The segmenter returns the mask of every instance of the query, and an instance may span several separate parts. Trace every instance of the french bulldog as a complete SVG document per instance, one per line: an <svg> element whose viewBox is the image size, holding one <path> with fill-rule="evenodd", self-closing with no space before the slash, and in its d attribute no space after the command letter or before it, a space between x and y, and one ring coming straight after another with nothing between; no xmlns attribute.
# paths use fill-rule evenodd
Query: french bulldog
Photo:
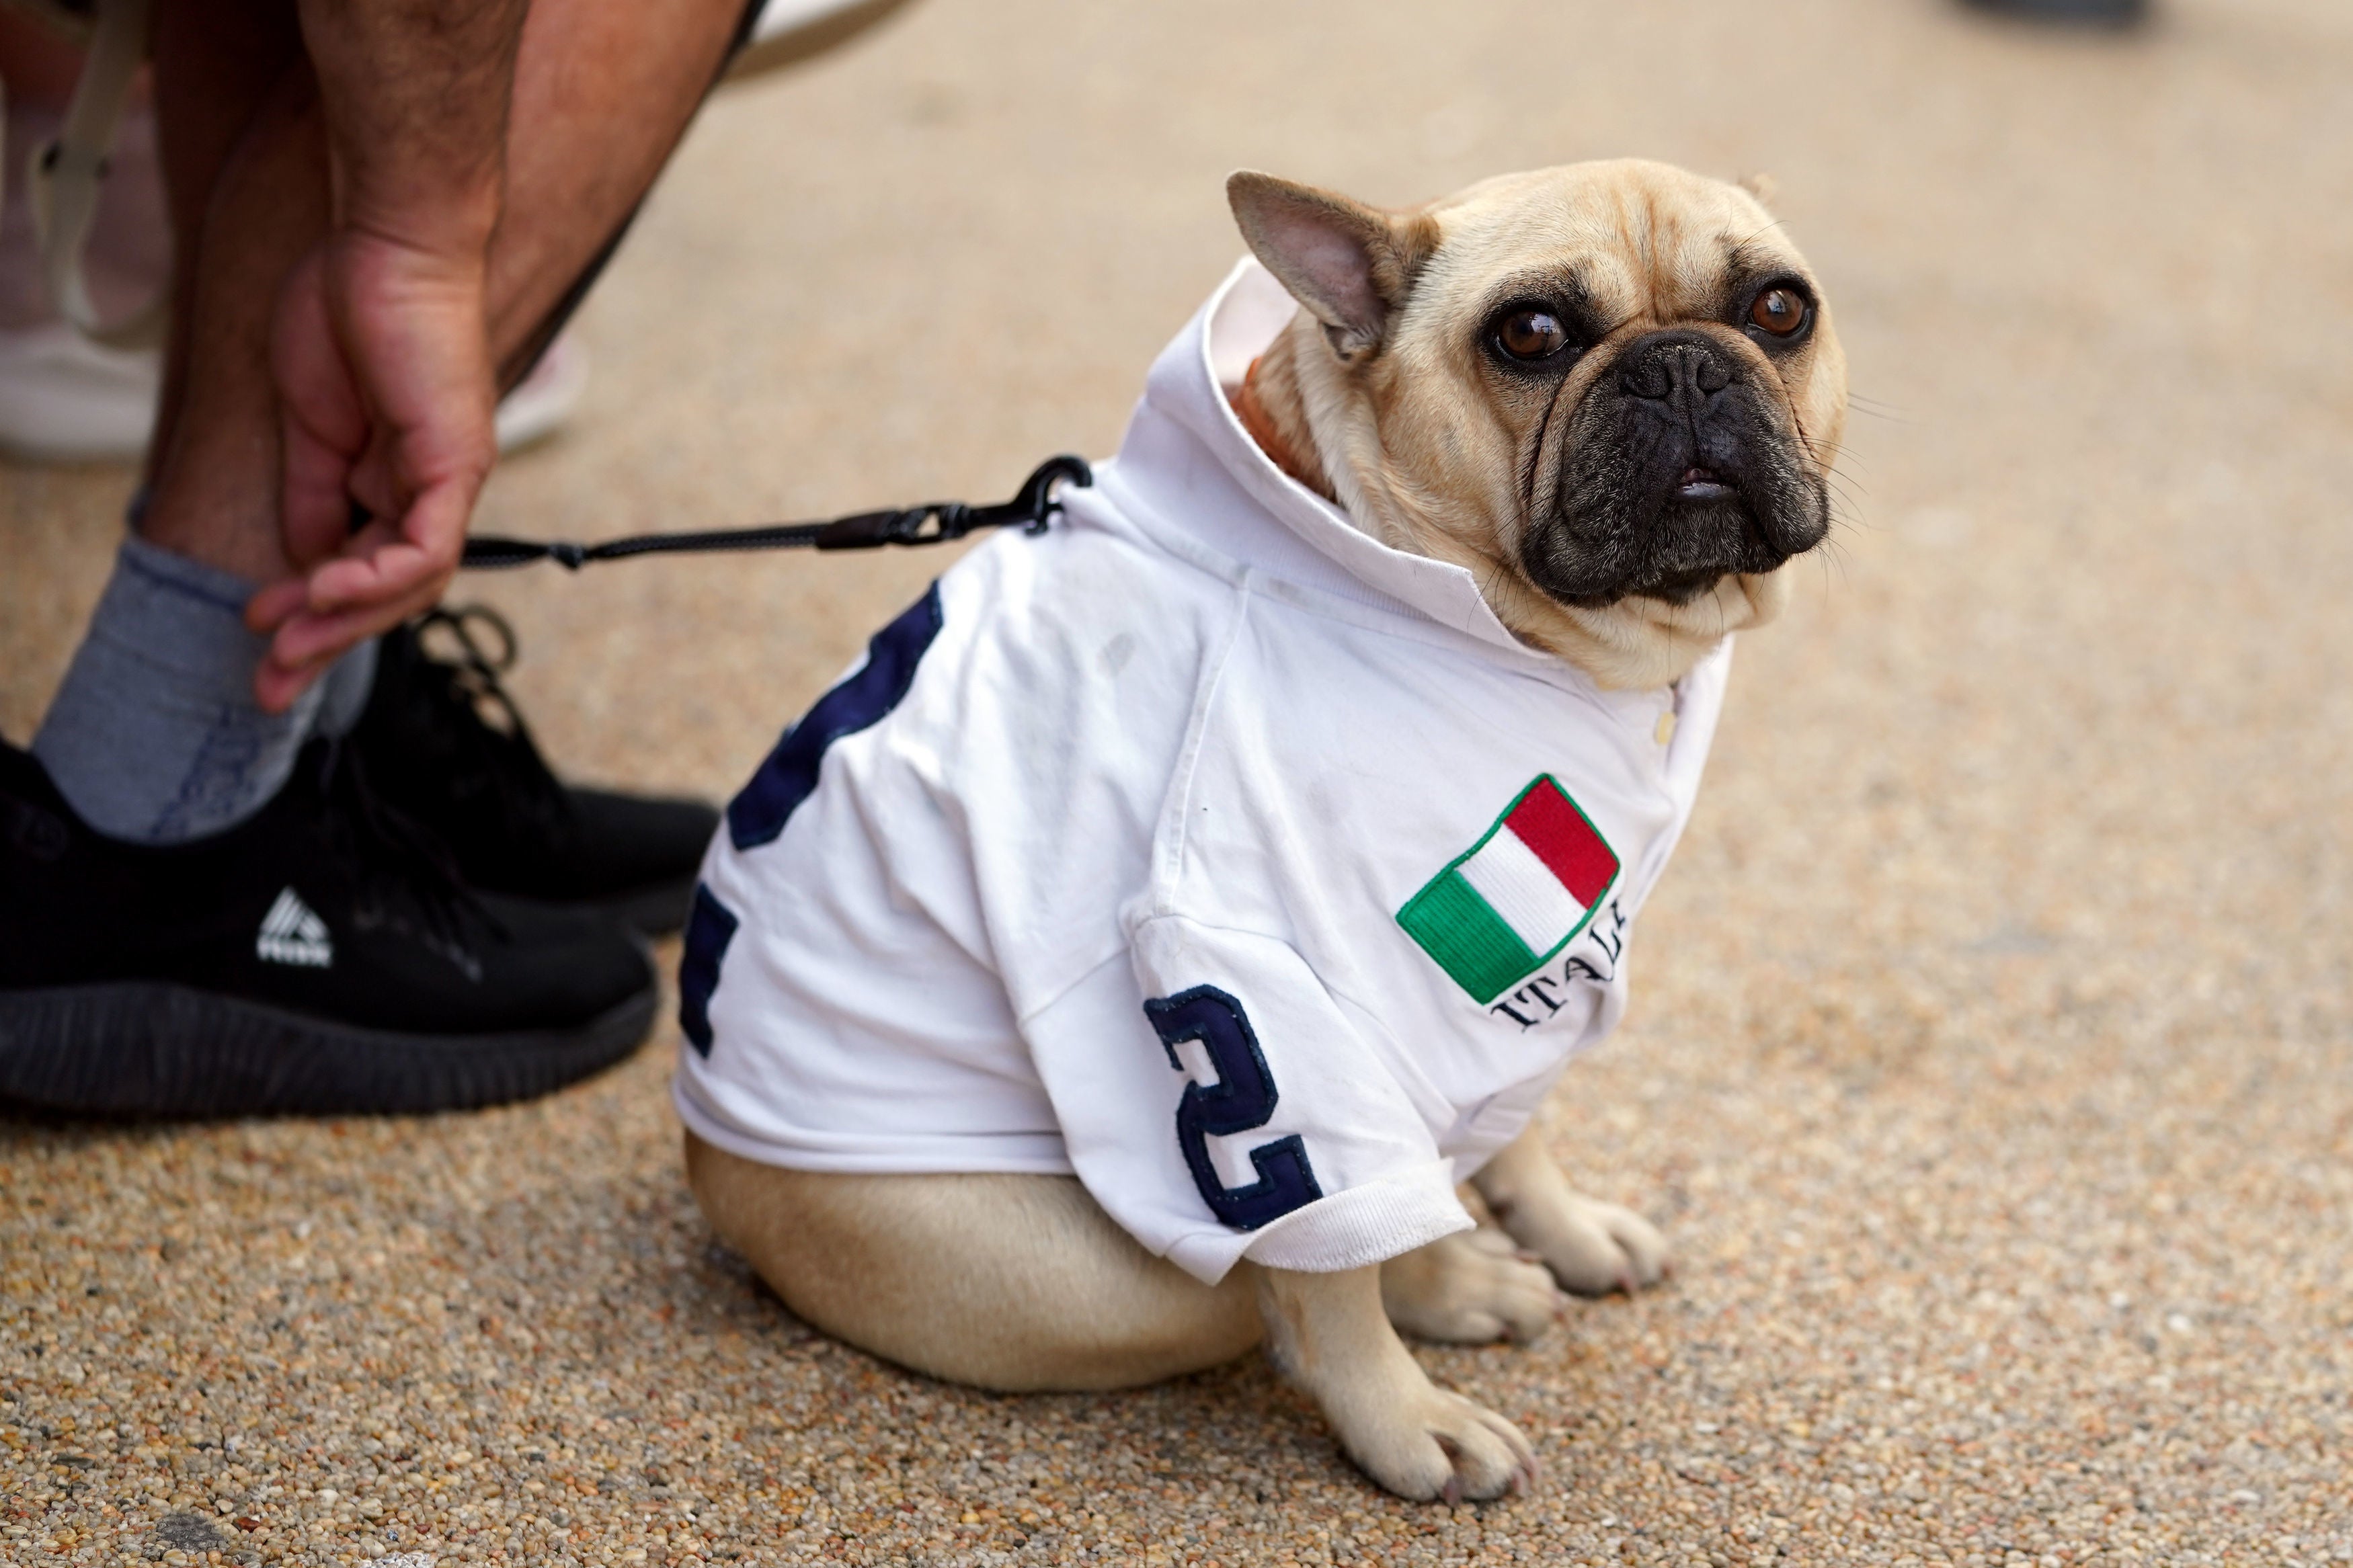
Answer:
<svg viewBox="0 0 2353 1568"><path fill-rule="evenodd" d="M1263 1343L1368 1477L1408 1499L1491 1498L1535 1480L1538 1456L1512 1422L1430 1382L1403 1341L1535 1340L1577 1295L1650 1286L1670 1268L1665 1241L1633 1211L1577 1194L1546 1149L1535 1110L1569 1056L1616 1023L1630 924L1689 812L1732 633L1764 626L1786 602L1789 563L1823 542L1846 403L1845 366L1821 284L1754 194L1657 163L1621 160L1513 174L1403 211L1251 172L1229 179L1230 207L1253 257L1156 369L1125 447L1046 540L999 539L966 558L786 735L735 805L707 865L681 979L687 1037L678 1087L691 1184L710 1222L804 1319L849 1342L934 1375L1005 1390L1126 1387L1222 1363Z"/></svg>

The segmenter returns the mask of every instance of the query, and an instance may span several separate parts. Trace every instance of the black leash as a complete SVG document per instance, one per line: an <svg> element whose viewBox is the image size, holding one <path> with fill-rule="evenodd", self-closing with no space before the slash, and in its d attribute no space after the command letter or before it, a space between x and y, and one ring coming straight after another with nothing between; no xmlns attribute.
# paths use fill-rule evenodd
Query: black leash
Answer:
<svg viewBox="0 0 2353 1568"><path fill-rule="evenodd" d="M825 522L634 536L587 545L566 542L543 542L479 535L467 542L461 563L469 569L512 568L547 558L575 572L586 563L663 552L701 552L807 547L826 551L943 543L980 529L1018 524L1030 533L1043 532L1060 509L1059 486L1088 487L1093 482L1091 468L1083 458L1065 454L1050 458L1031 473L1014 500L996 505L974 506L956 501L930 503L902 510L860 513Z"/></svg>

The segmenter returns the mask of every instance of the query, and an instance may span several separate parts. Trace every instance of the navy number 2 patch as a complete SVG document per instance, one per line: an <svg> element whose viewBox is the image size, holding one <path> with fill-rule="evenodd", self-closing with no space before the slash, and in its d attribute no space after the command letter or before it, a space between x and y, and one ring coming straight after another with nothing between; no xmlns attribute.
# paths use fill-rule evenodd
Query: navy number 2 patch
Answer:
<svg viewBox="0 0 2353 1568"><path fill-rule="evenodd" d="M1294 1133L1251 1149L1249 1155L1260 1179L1247 1186L1226 1188L1212 1163L1206 1140L1262 1128L1273 1114L1279 1094L1252 1028L1239 1001L1222 991L1204 984L1143 1005L1173 1066L1184 1070L1176 1047L1188 1039L1200 1041L1219 1079L1213 1086L1191 1082L1181 1098L1176 1119L1178 1143L1198 1189L1218 1220L1235 1229L1254 1230L1323 1196L1301 1137Z"/></svg>

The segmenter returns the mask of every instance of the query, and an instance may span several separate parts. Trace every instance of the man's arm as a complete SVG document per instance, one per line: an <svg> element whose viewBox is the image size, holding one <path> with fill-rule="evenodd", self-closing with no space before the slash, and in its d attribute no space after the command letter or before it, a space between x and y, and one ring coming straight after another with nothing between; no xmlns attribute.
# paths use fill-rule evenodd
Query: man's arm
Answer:
<svg viewBox="0 0 2353 1568"><path fill-rule="evenodd" d="M506 141L517 56L528 0L301 0L299 10L305 43L321 88L330 142L336 226L438 254L480 256L486 249L502 206Z"/></svg>
<svg viewBox="0 0 2353 1568"><path fill-rule="evenodd" d="M328 132L332 207L329 237L289 275L278 301L270 351L285 444L281 514L288 556L302 575L264 587L248 607L248 623L276 635L255 683L265 706L283 708L340 653L431 605L455 570L473 506L495 457L493 374L484 320L487 250L502 212L507 127L526 0L301 0L299 12ZM370 519L356 533L349 529L355 502Z"/></svg>

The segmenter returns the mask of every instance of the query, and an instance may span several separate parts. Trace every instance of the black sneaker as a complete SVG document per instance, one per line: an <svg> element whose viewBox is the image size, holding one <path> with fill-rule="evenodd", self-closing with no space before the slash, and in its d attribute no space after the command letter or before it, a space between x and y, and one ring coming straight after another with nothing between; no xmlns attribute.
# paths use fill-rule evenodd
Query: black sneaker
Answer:
<svg viewBox="0 0 2353 1568"><path fill-rule="evenodd" d="M482 607L437 611L379 639L377 673L366 710L352 736L375 789L448 846L464 879L479 889L547 902L594 906L650 935L675 931L683 923L701 860L716 827L719 814L705 803L565 786L553 775L498 679L516 657L515 637L501 617ZM438 658L425 646L427 634L448 644L455 659ZM495 655L483 649L482 636L495 636Z"/></svg>
<svg viewBox="0 0 2353 1568"><path fill-rule="evenodd" d="M180 845L150 847L104 837L81 824L33 756L0 743L0 1096L83 1113L218 1116L268 1113L413 1113L489 1104L545 1093L626 1057L648 1033L657 1003L656 978L641 941L606 917L468 892L428 837L371 795L349 749L314 741L280 794L258 816L224 833Z"/></svg>

